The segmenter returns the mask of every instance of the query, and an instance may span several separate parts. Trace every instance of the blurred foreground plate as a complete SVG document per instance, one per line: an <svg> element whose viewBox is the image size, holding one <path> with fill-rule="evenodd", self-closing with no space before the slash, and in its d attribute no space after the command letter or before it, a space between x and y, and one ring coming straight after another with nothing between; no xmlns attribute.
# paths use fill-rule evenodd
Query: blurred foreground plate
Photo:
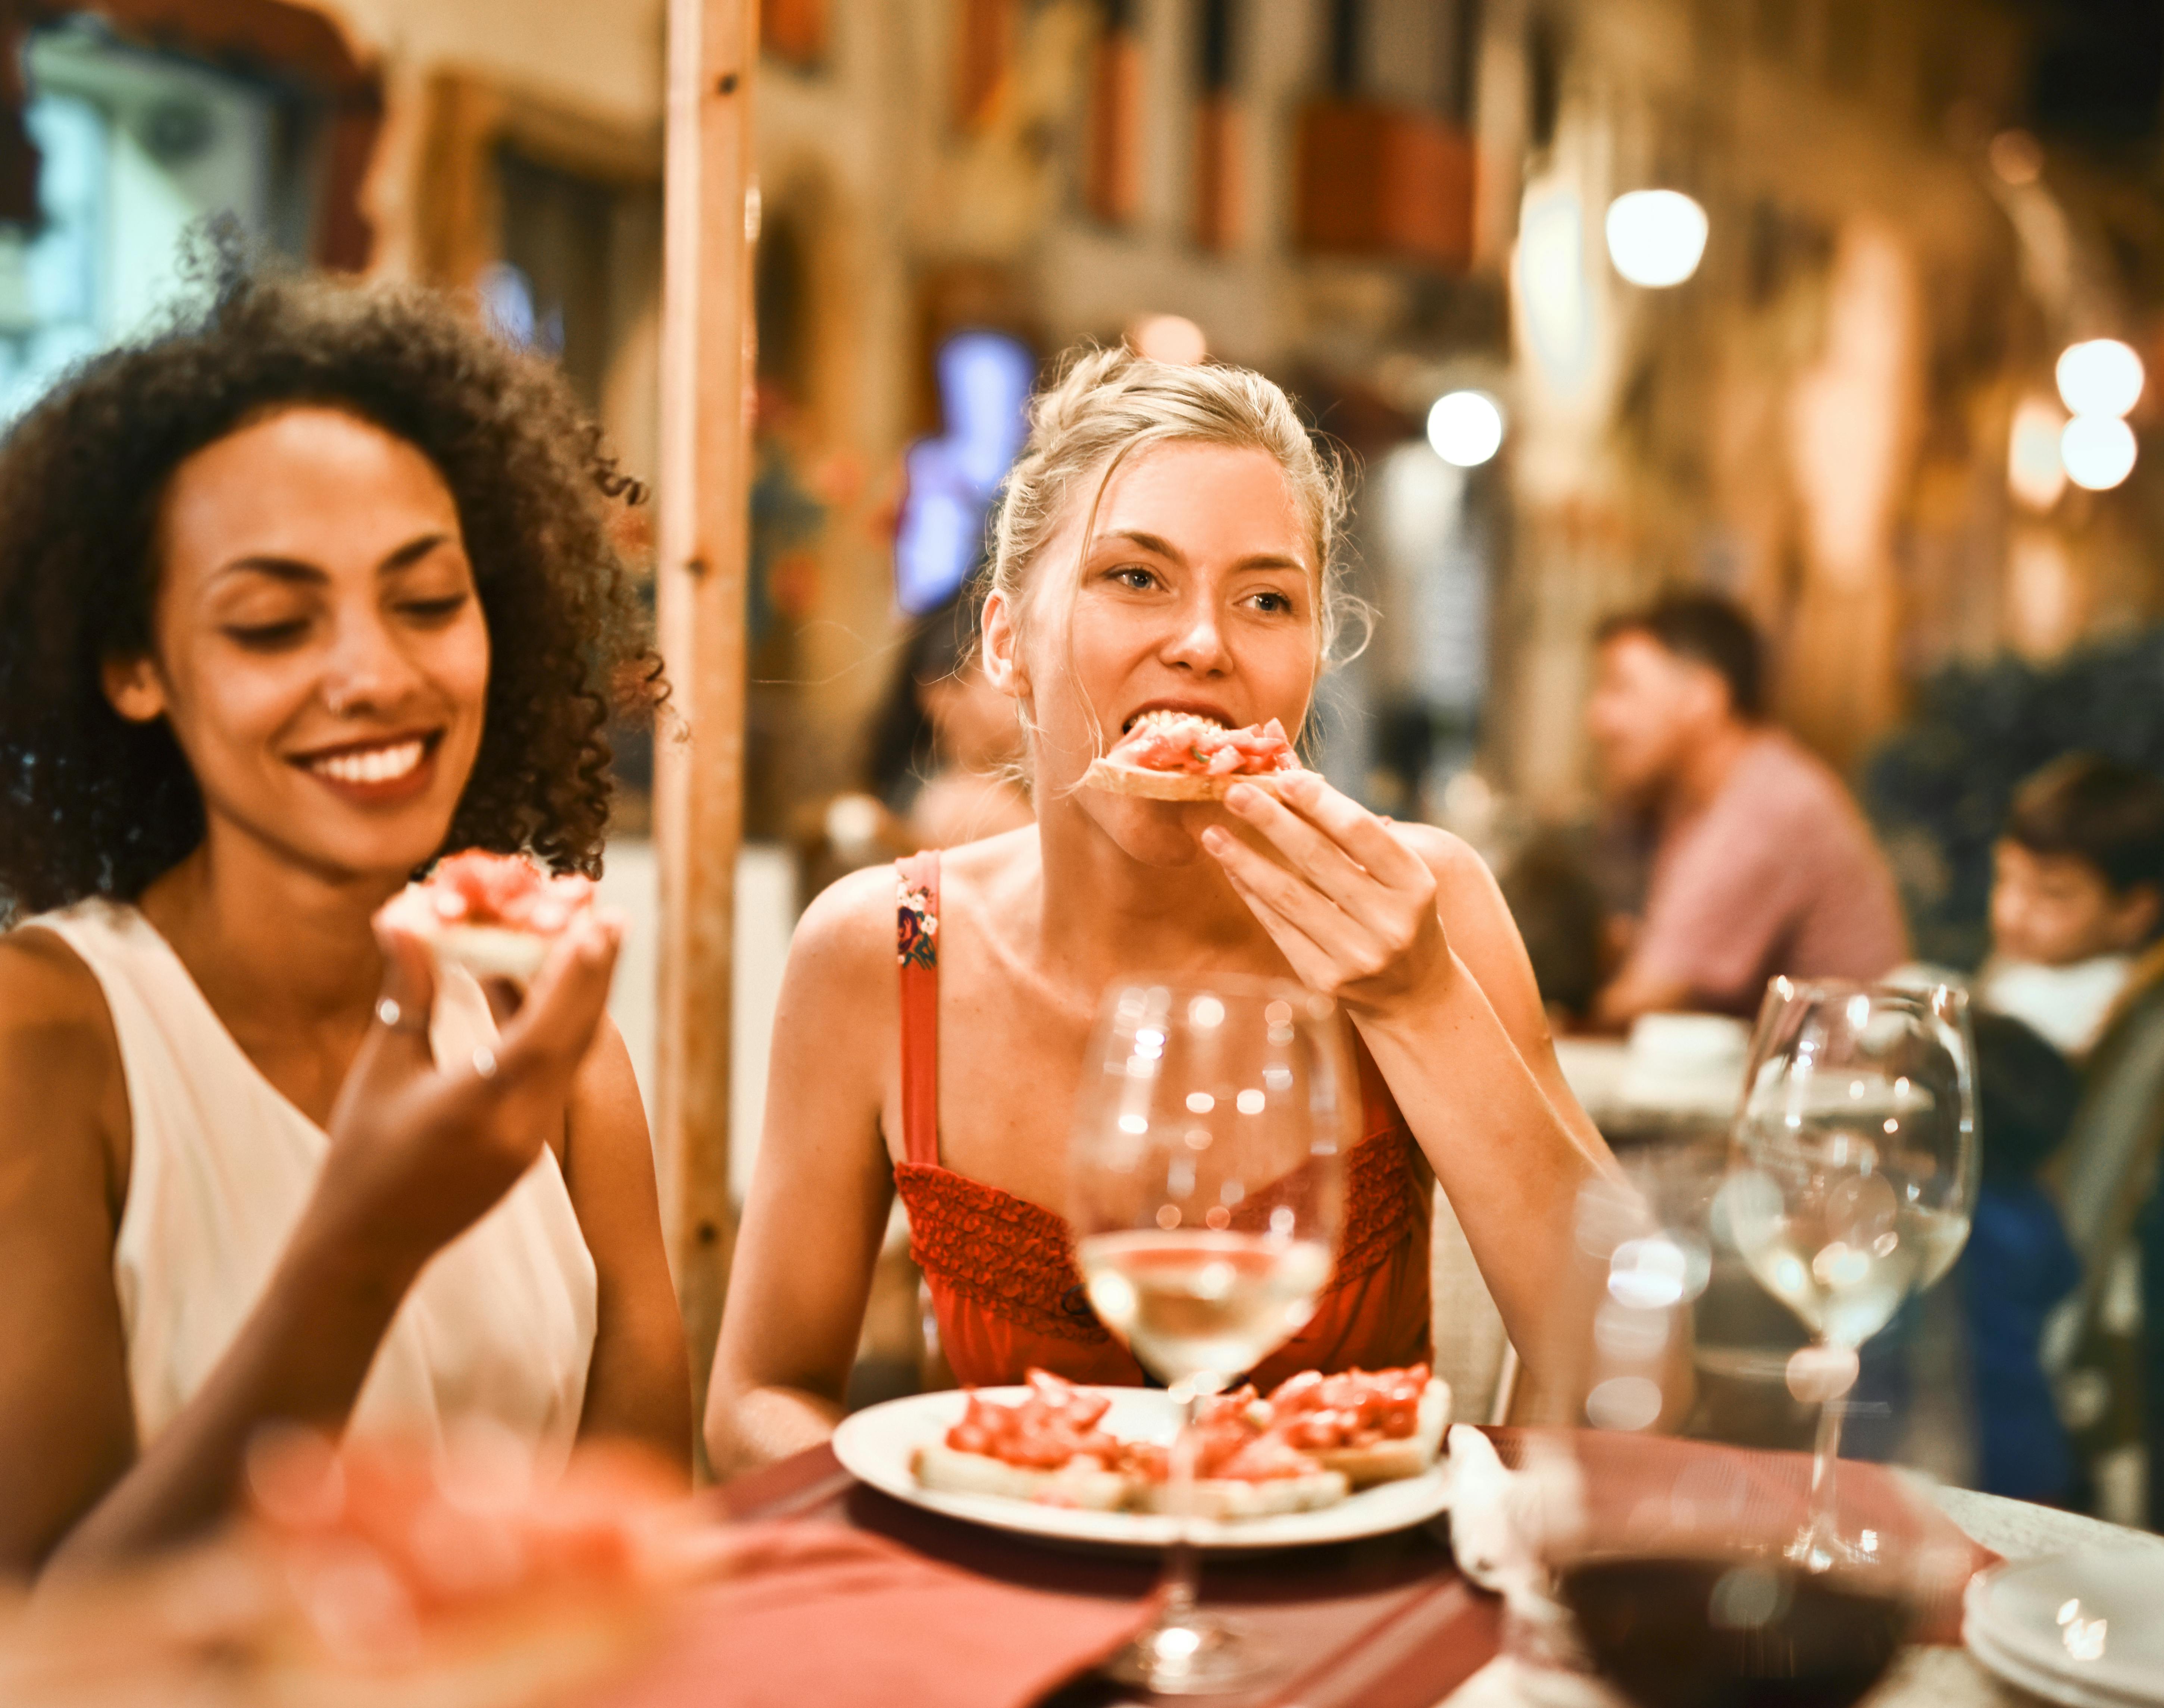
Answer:
<svg viewBox="0 0 2164 1708"><path fill-rule="evenodd" d="M2164 1553L2151 1549L2116 1549L2107 1546L2079 1549L2065 1556L2014 1565L1982 1574L1972 1582L1966 1597L1963 1640L1983 1666L2018 1687L2070 1708L2164 1708Z"/></svg>
<svg viewBox="0 0 2164 1708"><path fill-rule="evenodd" d="M903 1397L867 1408L843 1420L831 1443L843 1467L864 1482L901 1501L937 1513L1025 1536L1068 1544L1161 1548L1174 1540L1174 1520L1163 1515L1081 1511L1000 1498L956 1495L927 1490L918 1484L909 1468L915 1448L939 1441L964 1413L969 1395L953 1391ZM1395 1532L1425 1522L1447 1510L1449 1503L1449 1468L1446 1459L1422 1475L1358 1491L1334 1506L1312 1511L1241 1521L1198 1521L1193 1529L1196 1546L1216 1552L1270 1550L1342 1542ZM1179 1407L1168 1393L1155 1389L1105 1389L1112 1403L1100 1427L1121 1438L1170 1442L1178 1430ZM1026 1387L978 1389L987 1399L1011 1403L1027 1395Z"/></svg>

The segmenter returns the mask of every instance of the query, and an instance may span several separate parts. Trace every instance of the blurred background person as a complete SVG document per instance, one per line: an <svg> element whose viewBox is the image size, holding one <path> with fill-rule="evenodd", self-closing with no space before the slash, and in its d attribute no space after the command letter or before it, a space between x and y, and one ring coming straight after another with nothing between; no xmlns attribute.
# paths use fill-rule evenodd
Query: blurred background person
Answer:
<svg viewBox="0 0 2164 1708"><path fill-rule="evenodd" d="M974 604L966 593L921 619L909 639L869 734L865 781L867 791L892 815L911 849L949 846L998 834L1033 822L1033 812L1021 768L1024 743L1012 700L989 684L978 659Z"/></svg>
<svg viewBox="0 0 2164 1708"><path fill-rule="evenodd" d="M2156 937L2164 898L2164 783L2151 773L2089 753L2074 753L2033 774L2018 790L1994 853L1990 910L1993 949L1977 980L1982 1004L2021 1019L2062 1051L2078 1060L2088 1053L2135 980L2138 956Z"/></svg>
<svg viewBox="0 0 2164 1708"><path fill-rule="evenodd" d="M1649 881L1621 967L1594 1001L1596 1022L1620 1028L1641 1014L1677 1009L1753 1014L1769 976L1877 977L1904 959L1907 937L1891 873L1858 808L1831 768L1763 719L1762 642L1748 619L1729 601L1705 593L1678 593L1605 622L1599 632L1595 680L1585 716L1607 794L1650 846Z"/></svg>
<svg viewBox="0 0 2164 1708"><path fill-rule="evenodd" d="M2082 1270L2052 1197L2038 1179L2039 1171L2067 1138L2081 1091L2076 1072L2050 1042L2022 1022L2000 1013L1973 1014L1982 1177L1968 1243L1956 1277L1968 1332L1978 1458L1976 1485L1992 1493L2056 1505L2073 1504L2082 1480L2075 1452L2044 1369L2041 1344L2054 1307L2079 1285Z"/></svg>

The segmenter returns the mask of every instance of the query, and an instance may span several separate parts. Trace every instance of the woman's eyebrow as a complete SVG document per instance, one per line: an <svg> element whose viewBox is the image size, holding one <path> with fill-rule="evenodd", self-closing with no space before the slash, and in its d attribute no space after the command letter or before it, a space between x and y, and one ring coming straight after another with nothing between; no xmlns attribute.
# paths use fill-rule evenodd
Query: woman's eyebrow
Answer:
<svg viewBox="0 0 2164 1708"><path fill-rule="evenodd" d="M414 565L439 548L451 542L453 537L447 532L438 532L418 537L400 547L386 556L379 567L378 574L393 574Z"/></svg>
<svg viewBox="0 0 2164 1708"><path fill-rule="evenodd" d="M1145 551L1163 558L1184 568L1189 563L1185 554L1169 541L1148 532L1132 530L1121 530L1106 533L1103 537L1108 542L1125 541Z"/></svg>
<svg viewBox="0 0 2164 1708"><path fill-rule="evenodd" d="M329 579L324 569L305 561L270 555L250 555L228 561L219 573L253 572L288 583L322 584Z"/></svg>
<svg viewBox="0 0 2164 1708"><path fill-rule="evenodd" d="M1169 541L1145 532L1122 529L1104 536L1107 541L1124 541L1184 568L1189 561L1185 554ZM1231 567L1237 571L1286 569L1305 572L1307 565L1299 558L1282 553L1258 553L1238 558Z"/></svg>

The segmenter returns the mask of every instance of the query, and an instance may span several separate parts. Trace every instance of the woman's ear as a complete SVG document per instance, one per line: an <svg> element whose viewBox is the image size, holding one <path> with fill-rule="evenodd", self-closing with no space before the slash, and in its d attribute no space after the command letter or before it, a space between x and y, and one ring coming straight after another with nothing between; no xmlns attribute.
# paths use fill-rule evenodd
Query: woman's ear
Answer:
<svg viewBox="0 0 2164 1708"><path fill-rule="evenodd" d="M982 667L987 681L1000 692L1021 701L1031 698L1028 680L1019 656L1018 638L1012 606L1005 593L995 589L987 595L980 621Z"/></svg>
<svg viewBox="0 0 2164 1708"><path fill-rule="evenodd" d="M163 680L153 659L147 653L131 657L108 658L102 666L101 682L107 699L123 719L138 723L150 723L164 715L168 707Z"/></svg>
<svg viewBox="0 0 2164 1708"><path fill-rule="evenodd" d="M2109 918L2111 934L2116 946L2124 952L2139 949L2155 935L2164 897L2154 883L2139 883L2113 896Z"/></svg>

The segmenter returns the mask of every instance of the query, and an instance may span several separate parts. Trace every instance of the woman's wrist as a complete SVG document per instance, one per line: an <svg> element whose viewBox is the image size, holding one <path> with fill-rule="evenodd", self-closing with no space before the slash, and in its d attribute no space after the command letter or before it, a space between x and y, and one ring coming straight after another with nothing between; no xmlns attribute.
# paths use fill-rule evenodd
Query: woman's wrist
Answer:
<svg viewBox="0 0 2164 1708"><path fill-rule="evenodd" d="M278 1275L291 1292L337 1320L362 1326L377 1319L386 1327L433 1251L411 1250L411 1243L367 1227L319 1203L312 1203L296 1229Z"/></svg>

